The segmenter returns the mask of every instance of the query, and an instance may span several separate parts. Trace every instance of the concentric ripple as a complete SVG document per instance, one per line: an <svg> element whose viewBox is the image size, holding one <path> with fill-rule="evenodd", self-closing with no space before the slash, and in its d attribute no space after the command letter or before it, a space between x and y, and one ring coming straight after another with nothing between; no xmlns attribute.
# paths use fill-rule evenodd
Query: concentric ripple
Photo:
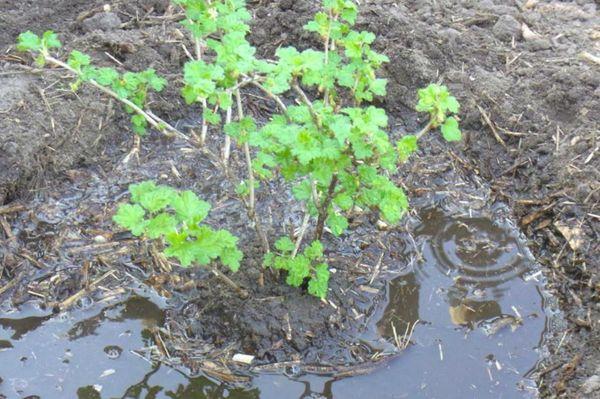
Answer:
<svg viewBox="0 0 600 399"><path fill-rule="evenodd" d="M420 234L431 236L426 245L435 259L435 264L442 273L455 278L458 282L488 286L495 286L521 275L528 269L528 262L525 256L524 248L515 232L495 223L491 220L483 217L463 218L453 218L447 217L437 212L431 212L423 219L424 225Z"/></svg>

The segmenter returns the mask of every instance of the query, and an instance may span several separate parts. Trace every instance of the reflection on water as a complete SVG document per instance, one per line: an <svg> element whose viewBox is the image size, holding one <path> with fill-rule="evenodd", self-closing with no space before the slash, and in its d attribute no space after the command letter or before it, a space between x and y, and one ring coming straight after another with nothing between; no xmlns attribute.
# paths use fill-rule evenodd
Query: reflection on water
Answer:
<svg viewBox="0 0 600 399"><path fill-rule="evenodd" d="M248 388L233 388L204 377L190 378L171 368L151 364L131 353L153 344L148 329L164 322L163 312L150 299L134 296L117 304L103 305L91 301L68 314L50 315L32 305L26 305L16 314L0 314L0 397L17 398L35 395L45 399L64 398L92 399L121 398L151 399L164 398L176 399L229 398L237 399L326 398L505 398L526 397L536 392L524 377L538 360L537 351L545 325L540 283L520 277L534 265L515 230L482 217L466 218L451 218L433 210L424 213L415 238L424 259L411 272L392 281L388 290L388 306L372 317L374 322L361 338L372 343L381 336L394 343L394 334L402 335L414 329L411 339L413 344L400 356L371 374L339 380L312 375L302 375L292 379L281 375L257 375Z"/></svg>
<svg viewBox="0 0 600 399"><path fill-rule="evenodd" d="M415 231L415 239L422 251L423 261L414 267L414 271L391 282L389 288L389 303L377 324L378 333L391 339L397 334L402 335L418 322L411 337L414 344L391 367L397 375L409 375L405 382L413 386L412 390L400 388L409 397L448 397L447 392L452 392L451 397L493 398L498 397L522 397L533 393L532 382L523 378L539 359L537 351L544 331L543 302L540 292L541 285L535 281L526 281L520 277L534 266L525 246L514 229L482 217L462 218L450 218L435 210L430 210L421 215L422 223ZM379 382L389 387L399 386L404 377L398 377L393 385L380 376L391 374L383 372L371 376L371 383ZM413 390L417 383L421 389Z"/></svg>
<svg viewBox="0 0 600 399"><path fill-rule="evenodd" d="M0 320L0 375L0 397L4 395L9 398L36 395L42 398L75 398L120 397L137 377L148 373L148 363L133 355L130 351L144 348L151 341L144 338L146 329L163 323L164 315L157 305L145 298L134 296L124 302L102 307L98 304L63 314L53 315L40 309L35 303L25 304L18 312L1 315ZM92 387L93 392L86 388L79 388L83 385Z"/></svg>

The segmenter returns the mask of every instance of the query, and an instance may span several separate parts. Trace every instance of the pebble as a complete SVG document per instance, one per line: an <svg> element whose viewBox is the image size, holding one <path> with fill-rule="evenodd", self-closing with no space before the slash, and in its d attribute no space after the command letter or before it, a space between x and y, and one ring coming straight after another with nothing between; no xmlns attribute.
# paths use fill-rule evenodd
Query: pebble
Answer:
<svg viewBox="0 0 600 399"><path fill-rule="evenodd" d="M500 40L505 41L511 41L514 36L516 40L519 39L521 34L521 26L520 22L513 17L508 15L502 15L495 24L492 29L494 36Z"/></svg>
<svg viewBox="0 0 600 399"><path fill-rule="evenodd" d="M590 377L583 383L583 384L581 388L584 393L586 394L590 394L596 391L600 390L600 375L594 375Z"/></svg>

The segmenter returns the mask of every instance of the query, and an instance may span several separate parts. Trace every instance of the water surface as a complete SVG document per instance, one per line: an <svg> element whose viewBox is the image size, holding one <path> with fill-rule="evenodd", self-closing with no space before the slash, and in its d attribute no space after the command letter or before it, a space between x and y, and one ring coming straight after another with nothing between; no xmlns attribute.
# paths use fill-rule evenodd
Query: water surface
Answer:
<svg viewBox="0 0 600 399"><path fill-rule="evenodd" d="M402 273L388 285L388 305L373 317L373 322L361 338L372 342L385 338L388 342L403 345L410 340L404 353L370 375L337 380L309 375L302 375L292 379L279 375L257 375L248 388L232 388L206 377L190 378L166 366L153 365L142 357L154 343L150 329L163 323L163 311L149 299L135 295L115 303L80 303L79 307L68 313L53 315L42 310L33 302L12 311L0 313L0 397L13 398L170 398L174 399L225 398L510 398L534 396L535 390L527 374L537 363L546 320L542 290L534 264L517 230L507 223L484 217L448 217L435 209L421 213L422 222L414 231L414 244L407 245L406 259L398 260ZM415 258L415 244L420 254Z"/></svg>

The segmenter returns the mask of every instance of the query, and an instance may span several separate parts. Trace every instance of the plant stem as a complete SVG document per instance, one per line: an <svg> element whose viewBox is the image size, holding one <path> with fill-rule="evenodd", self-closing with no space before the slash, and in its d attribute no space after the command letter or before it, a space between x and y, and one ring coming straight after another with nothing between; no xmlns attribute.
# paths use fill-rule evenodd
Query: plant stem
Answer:
<svg viewBox="0 0 600 399"><path fill-rule="evenodd" d="M310 214L305 209L305 212L302 224L300 230L299 234L296 241L294 250L291 257L295 258L298 252L305 234L309 224L310 218Z"/></svg>
<svg viewBox="0 0 600 399"><path fill-rule="evenodd" d="M201 146L205 144L208 131L208 124L205 119L204 114L207 110L207 102L205 98L201 100L203 114L202 117L201 127L200 142ZM203 53L201 40L195 37L195 45L196 59L201 62Z"/></svg>
<svg viewBox="0 0 600 399"><path fill-rule="evenodd" d="M256 231L260 238L262 243L263 249L266 253L270 252L270 248L268 240L256 211L255 179L255 178L252 166L252 159L248 142L246 140L243 145L249 183L249 199L247 206L248 216L254 223ZM239 88L235 90L238 116L238 120L241 121L244 117L241 94Z"/></svg>
<svg viewBox="0 0 600 399"><path fill-rule="evenodd" d="M315 240L320 240L322 237L328 209L331 204L335 191L338 181L337 175L333 175L332 179L329 186L327 194L321 205L318 209L318 217L317 224L315 232Z"/></svg>
<svg viewBox="0 0 600 399"><path fill-rule="evenodd" d="M110 89L101 85L93 80L87 80L85 81L99 90L120 102L129 107L135 112L140 115L153 127L160 132L170 137L175 136L184 140L190 142L190 138L163 120L144 110L129 100L118 95ZM65 69L77 76L81 76L80 73L69 65L47 54L44 54L45 61Z"/></svg>
<svg viewBox="0 0 600 399"><path fill-rule="evenodd" d="M249 297L249 295L247 291L243 289L239 286L223 273L220 270L213 266L211 270L215 276L216 276L227 285L234 289L242 299L245 299Z"/></svg>
<svg viewBox="0 0 600 399"><path fill-rule="evenodd" d="M226 134L222 152L222 157L223 163L225 168L228 169L228 164L230 156L231 146L231 138L230 136ZM232 107L230 106L226 111L226 119L225 124L227 125L231 123L232 121Z"/></svg>
<svg viewBox="0 0 600 399"><path fill-rule="evenodd" d="M416 135L417 140L419 139L423 136L428 132L430 131L433 126L433 122L431 121L429 121L427 125Z"/></svg>
<svg viewBox="0 0 600 399"><path fill-rule="evenodd" d="M283 102L280 97L276 95L269 90L257 81L251 81L250 83L262 91L270 98L275 101L280 109L280 111L284 113L285 115L287 112L287 107Z"/></svg>
<svg viewBox="0 0 600 399"><path fill-rule="evenodd" d="M306 94L302 89L297 83L292 83L292 87L294 90L300 97L302 101L309 109L309 111L312 117L314 122L318 128L321 128L322 126L320 119L317 114L312 103Z"/></svg>

